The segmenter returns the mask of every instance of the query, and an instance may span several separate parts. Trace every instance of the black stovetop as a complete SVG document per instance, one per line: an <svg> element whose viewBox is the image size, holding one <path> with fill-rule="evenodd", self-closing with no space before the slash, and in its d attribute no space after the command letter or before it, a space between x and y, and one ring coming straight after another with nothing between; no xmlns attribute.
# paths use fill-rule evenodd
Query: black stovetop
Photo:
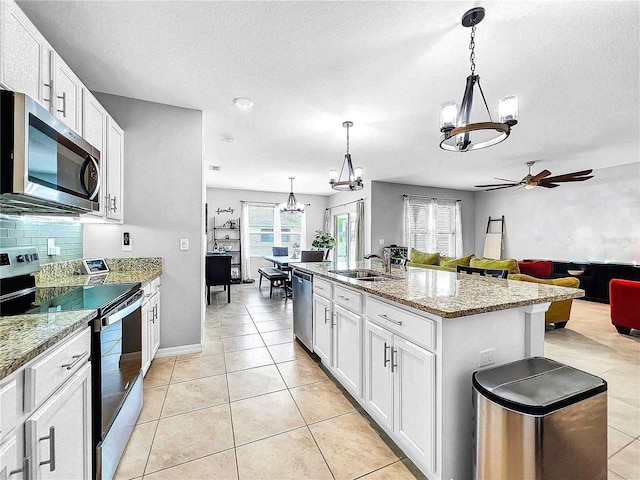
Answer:
<svg viewBox="0 0 640 480"><path fill-rule="evenodd" d="M139 283L132 284L113 284L89 286L43 287L30 289L19 296L5 300L0 305L0 316L33 314L87 309L91 310L95 309L99 311L99 317L103 315L116 305L135 293L140 287Z"/></svg>

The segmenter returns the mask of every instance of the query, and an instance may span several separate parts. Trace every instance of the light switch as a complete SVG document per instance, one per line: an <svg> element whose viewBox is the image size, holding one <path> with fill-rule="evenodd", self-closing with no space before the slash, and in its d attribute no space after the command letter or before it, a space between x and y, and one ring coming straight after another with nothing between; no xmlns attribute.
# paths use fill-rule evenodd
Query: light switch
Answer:
<svg viewBox="0 0 640 480"><path fill-rule="evenodd" d="M125 232L123 233L122 244L122 251L132 251L132 247L131 236L129 232Z"/></svg>
<svg viewBox="0 0 640 480"><path fill-rule="evenodd" d="M189 239L187 238L181 238L180 241L180 250L184 251L189 250Z"/></svg>

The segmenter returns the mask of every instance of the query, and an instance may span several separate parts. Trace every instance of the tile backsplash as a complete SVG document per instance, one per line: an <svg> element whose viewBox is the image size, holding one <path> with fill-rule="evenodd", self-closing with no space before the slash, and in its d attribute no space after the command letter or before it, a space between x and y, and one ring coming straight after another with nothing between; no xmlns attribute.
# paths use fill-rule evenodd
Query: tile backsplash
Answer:
<svg viewBox="0 0 640 480"><path fill-rule="evenodd" d="M82 258L83 252L83 235L82 224L74 221L64 220L54 217L39 217L4 215L0 215L0 247L34 246L40 258L40 263L45 264ZM47 255L47 242L48 238L54 238L56 247L60 247L60 255L52 256Z"/></svg>

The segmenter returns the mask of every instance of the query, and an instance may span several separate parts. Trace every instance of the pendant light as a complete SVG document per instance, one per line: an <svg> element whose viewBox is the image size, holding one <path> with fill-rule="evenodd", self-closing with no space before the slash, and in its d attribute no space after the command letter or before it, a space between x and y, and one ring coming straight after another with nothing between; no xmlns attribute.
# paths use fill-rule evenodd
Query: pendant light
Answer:
<svg viewBox="0 0 640 480"><path fill-rule="evenodd" d="M499 122L494 122L489 111L487 104L480 82L480 77L475 74L475 37L476 27L486 15L483 7L475 7L465 13L461 21L463 27L471 27L470 53L471 73L466 80L466 86L460 108L455 102L451 101L442 104L440 112L440 131L444 134L440 144L441 148L448 151L465 152L485 148L501 142L509 136L512 127L518 123L518 97L513 95L502 98L499 103ZM474 89L477 84L489 117L489 122L470 123Z"/></svg>
<svg viewBox="0 0 640 480"><path fill-rule="evenodd" d="M294 177L289 177L291 184L291 188L289 196L287 202L279 205L280 212L285 213L300 213L304 212L305 208L304 204L297 202L295 196L293 192L293 183Z"/></svg>
<svg viewBox="0 0 640 480"><path fill-rule="evenodd" d="M336 170L330 170L329 173L331 187L335 190L342 191L354 191L363 189L364 187L362 179L363 171L361 167L354 168L352 164L351 156L349 152L349 128L353 127L353 122L349 121L346 121L341 125L347 129L347 147L346 152L339 176ZM345 178L343 181L342 176L345 172Z"/></svg>

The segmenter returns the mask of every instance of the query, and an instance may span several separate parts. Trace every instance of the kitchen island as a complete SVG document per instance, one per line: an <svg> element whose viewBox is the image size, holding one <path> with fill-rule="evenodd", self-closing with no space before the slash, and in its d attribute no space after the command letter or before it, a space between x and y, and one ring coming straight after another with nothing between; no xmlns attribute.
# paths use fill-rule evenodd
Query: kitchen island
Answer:
<svg viewBox="0 0 640 480"><path fill-rule="evenodd" d="M313 349L325 366L402 449L426 476L432 479L457 480L472 478L473 448L473 415L471 374L483 366L496 365L544 353L545 313L551 302L584 296L583 290L517 281L456 274L451 272L413 268L393 270L389 279L373 281L351 278L331 272L338 269L372 268L368 261L347 266L325 263L299 263L295 268L313 275Z"/></svg>

